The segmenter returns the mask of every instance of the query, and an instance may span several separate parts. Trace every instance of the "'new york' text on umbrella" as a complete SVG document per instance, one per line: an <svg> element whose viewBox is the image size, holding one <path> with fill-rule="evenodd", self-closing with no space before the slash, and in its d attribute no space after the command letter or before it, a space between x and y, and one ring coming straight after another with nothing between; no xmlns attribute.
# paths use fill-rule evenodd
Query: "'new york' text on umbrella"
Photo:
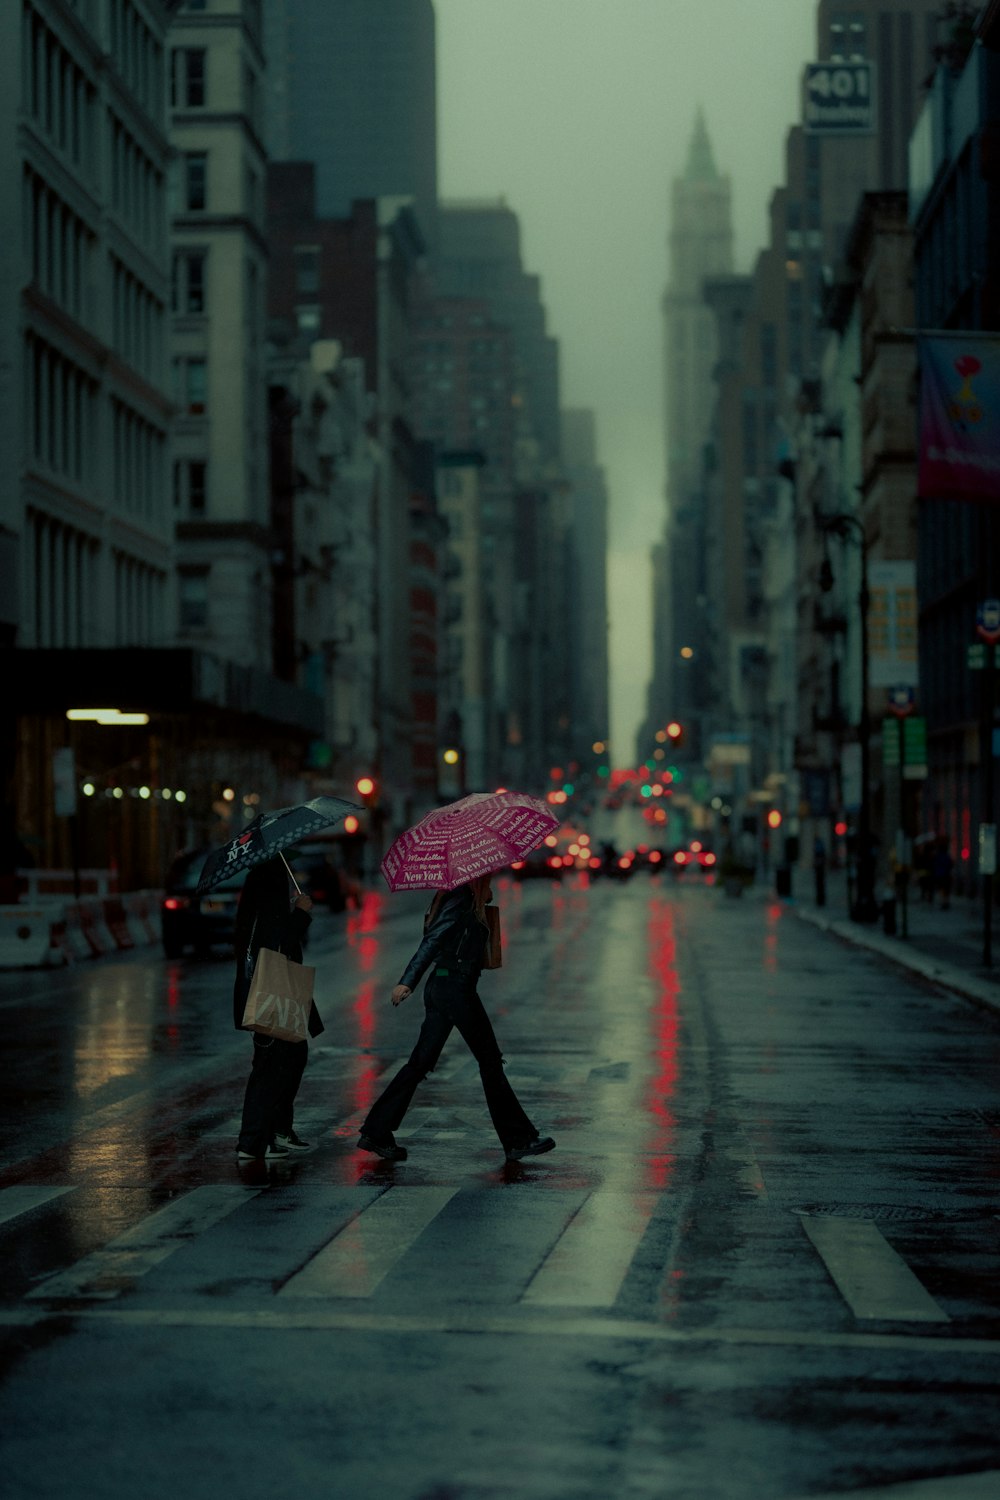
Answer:
<svg viewBox="0 0 1000 1500"><path fill-rule="evenodd" d="M505 792L475 793L433 811L396 838L382 861L381 870L390 889L455 889L478 876L497 872L536 849L559 822L544 802L515 792Z"/></svg>

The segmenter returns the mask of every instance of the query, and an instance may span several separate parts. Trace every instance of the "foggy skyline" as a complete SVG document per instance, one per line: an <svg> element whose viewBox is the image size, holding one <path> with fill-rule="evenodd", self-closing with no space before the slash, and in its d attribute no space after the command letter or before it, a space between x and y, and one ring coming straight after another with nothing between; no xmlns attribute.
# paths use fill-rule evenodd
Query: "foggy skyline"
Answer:
<svg viewBox="0 0 1000 1500"><path fill-rule="evenodd" d="M469 0L434 0L437 23L439 181L442 198L503 197L520 218L524 269L540 276L550 332L560 343L561 405L591 407L596 415L599 456L609 487L609 569L612 743L616 764L630 762L651 666L649 548L662 532L666 467L660 299L667 283L670 185L683 170L698 107L704 110L718 169L732 178L735 269L747 273L767 241L769 199L784 178L784 142L789 127L798 120L801 67L815 52L815 0L704 0L696 7L679 0Z"/></svg>

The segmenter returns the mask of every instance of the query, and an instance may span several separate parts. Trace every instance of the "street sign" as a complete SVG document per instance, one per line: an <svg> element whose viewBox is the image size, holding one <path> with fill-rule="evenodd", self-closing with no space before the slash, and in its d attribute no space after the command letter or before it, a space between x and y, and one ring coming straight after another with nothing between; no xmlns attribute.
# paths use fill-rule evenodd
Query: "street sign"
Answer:
<svg viewBox="0 0 1000 1500"><path fill-rule="evenodd" d="M857 135L873 133L876 125L874 103L874 64L863 59L847 62L823 62L807 64L803 74L802 96L803 128L809 134Z"/></svg>
<svg viewBox="0 0 1000 1500"><path fill-rule="evenodd" d="M984 641L994 644L1000 641L1000 600L991 598L980 603L977 609L977 620L976 627L977 633Z"/></svg>
<svg viewBox="0 0 1000 1500"><path fill-rule="evenodd" d="M901 718L883 720L883 761L886 768L899 768L904 781L925 779L928 775L926 732L926 717Z"/></svg>
<svg viewBox="0 0 1000 1500"><path fill-rule="evenodd" d="M980 874L993 875L997 873L997 830L995 824L980 824L979 833L978 869Z"/></svg>

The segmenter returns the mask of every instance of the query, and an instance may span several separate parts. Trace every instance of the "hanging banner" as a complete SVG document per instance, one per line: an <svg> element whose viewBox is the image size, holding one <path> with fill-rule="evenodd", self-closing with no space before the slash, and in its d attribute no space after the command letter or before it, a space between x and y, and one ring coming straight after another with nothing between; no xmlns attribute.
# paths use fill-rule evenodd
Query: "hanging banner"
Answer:
<svg viewBox="0 0 1000 1500"><path fill-rule="evenodd" d="M923 334L917 339L920 368L920 442L918 492L924 498L1000 501L1000 335L957 332L953 335Z"/></svg>

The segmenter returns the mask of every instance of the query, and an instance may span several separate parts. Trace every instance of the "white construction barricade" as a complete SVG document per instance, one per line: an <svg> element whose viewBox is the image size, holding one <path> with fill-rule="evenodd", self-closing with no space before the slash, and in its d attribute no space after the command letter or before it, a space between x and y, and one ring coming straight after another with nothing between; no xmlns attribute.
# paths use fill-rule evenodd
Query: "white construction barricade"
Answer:
<svg viewBox="0 0 1000 1500"><path fill-rule="evenodd" d="M56 929L65 926L63 903L41 903L32 905L0 905L0 969L36 967L65 962Z"/></svg>

